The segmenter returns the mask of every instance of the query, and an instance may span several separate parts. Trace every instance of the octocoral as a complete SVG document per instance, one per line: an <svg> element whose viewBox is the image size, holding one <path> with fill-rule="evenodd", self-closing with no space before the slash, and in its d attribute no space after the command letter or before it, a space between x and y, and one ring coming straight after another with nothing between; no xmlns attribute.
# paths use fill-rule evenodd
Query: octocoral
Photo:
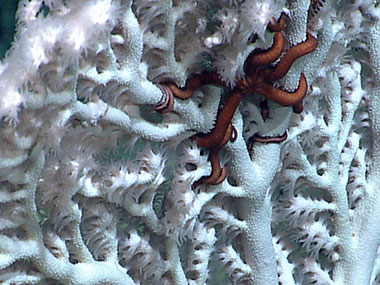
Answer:
<svg viewBox="0 0 380 285"><path fill-rule="evenodd" d="M88 1L20 1L17 14L18 26L13 45L0 65L0 279L2 283L148 284L204 284L213 282L245 284L379 284L379 251L380 239L379 212L380 158L379 151L380 29L378 1L240 0L184 1L106 0ZM272 97L262 98L259 83L290 96L299 87L300 79L310 87L302 101L303 111L296 102L287 103ZM287 58L312 37L316 38L319 45L301 56ZM221 125L224 130L211 146L199 142L203 134L208 134ZM278 47L277 40L282 43L270 60L259 67L254 63L273 46ZM172 96L174 85L183 96Z"/></svg>

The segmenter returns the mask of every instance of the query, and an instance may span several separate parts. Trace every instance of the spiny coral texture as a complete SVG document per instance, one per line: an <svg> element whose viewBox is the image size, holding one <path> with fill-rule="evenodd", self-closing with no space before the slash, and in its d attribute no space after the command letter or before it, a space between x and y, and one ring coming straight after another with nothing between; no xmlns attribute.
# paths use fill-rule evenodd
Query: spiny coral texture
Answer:
<svg viewBox="0 0 380 285"><path fill-rule="evenodd" d="M19 3L17 33L12 47L0 65L0 277L2 284L252 284L376 284L380 282L379 246L380 242L380 93L380 8L372 1L315 1L301 0L126 1L99 0L95 1L51 1L24 0ZM268 100L268 113L262 117L262 98L257 94L246 95L232 121L238 133L237 140L224 146L219 153L221 166L228 165L228 177L223 183L214 186L202 184L192 187L199 178L210 175L209 148L198 148L191 135L209 132L213 127L218 109L230 94L228 90L206 85L197 89L189 100L175 99L173 111L161 115L153 110L165 98L156 84L169 81L181 86L193 75L208 70L215 70L228 85L235 86L236 76L244 76L244 62L251 51L271 47L273 34L265 27L285 12L287 49L305 40L307 30L317 38L318 46L314 52L297 60L284 78L274 84L290 92L297 88L300 74L304 73L310 86L304 102L304 111L299 115ZM255 134L270 137L282 135L288 130L288 139L282 144L254 142L250 151L247 140Z"/></svg>

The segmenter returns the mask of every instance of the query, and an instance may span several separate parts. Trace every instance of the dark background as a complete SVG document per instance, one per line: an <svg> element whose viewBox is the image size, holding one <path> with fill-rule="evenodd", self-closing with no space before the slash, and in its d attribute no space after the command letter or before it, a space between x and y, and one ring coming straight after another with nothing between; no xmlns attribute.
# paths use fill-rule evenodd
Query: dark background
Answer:
<svg viewBox="0 0 380 285"><path fill-rule="evenodd" d="M4 58L5 53L10 47L13 40L15 28L15 15L17 7L19 1L15 0L0 0L0 61Z"/></svg>

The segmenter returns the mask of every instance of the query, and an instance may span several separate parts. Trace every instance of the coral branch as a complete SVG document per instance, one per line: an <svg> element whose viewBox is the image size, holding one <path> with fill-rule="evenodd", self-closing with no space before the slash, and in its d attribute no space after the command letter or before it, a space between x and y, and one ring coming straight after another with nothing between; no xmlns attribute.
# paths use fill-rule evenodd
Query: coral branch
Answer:
<svg viewBox="0 0 380 285"><path fill-rule="evenodd" d="M68 0L30 1L7 1L17 8L17 27L11 47L0 60L0 283L7 284L236 284L377 284L380 279L379 253L380 241L380 48L380 1L286 0L224 1L122 0Z"/></svg>

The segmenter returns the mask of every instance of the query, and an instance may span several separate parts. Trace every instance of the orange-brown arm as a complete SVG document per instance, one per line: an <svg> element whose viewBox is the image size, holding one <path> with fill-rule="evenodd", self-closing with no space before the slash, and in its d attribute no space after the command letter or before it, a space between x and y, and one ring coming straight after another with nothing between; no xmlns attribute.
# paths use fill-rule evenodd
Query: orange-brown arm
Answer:
<svg viewBox="0 0 380 285"><path fill-rule="evenodd" d="M255 89L259 94L283 106L287 107L295 105L300 102L305 96L307 92L307 81L304 75L305 74L301 74L298 87L296 91L292 92L287 92L273 86L261 79L261 81Z"/></svg>
<svg viewBox="0 0 380 285"><path fill-rule="evenodd" d="M247 63L247 73L251 73L254 72L255 68L267 65L277 60L282 54L284 50L285 46L285 37L282 32L276 32L274 36L274 41L272 47L266 51L261 51L258 53L254 51L251 54L248 58Z"/></svg>
<svg viewBox="0 0 380 285"><path fill-rule="evenodd" d="M277 22L275 18L272 19L275 21L269 23L268 26L269 29L274 32L279 32L283 30L285 26L285 15L286 14L282 13L278 21Z"/></svg>
<svg viewBox="0 0 380 285"><path fill-rule="evenodd" d="M309 33L307 33L307 40L297 45L290 48L281 59L278 65L274 69L270 70L266 73L265 77L268 82L272 82L284 77L296 59L309 53L315 50L317 46L317 42L316 38Z"/></svg>
<svg viewBox="0 0 380 285"><path fill-rule="evenodd" d="M226 133L236 109L238 106L243 96L242 96L240 92L236 91L229 96L224 106L219 113L217 119L214 129L212 130L210 134L200 137L197 135L193 136L197 141L198 146L211 148L215 147L219 147Z"/></svg>
<svg viewBox="0 0 380 285"><path fill-rule="evenodd" d="M174 96L181 99L187 99L191 97L194 91L194 90L203 85L215 85L224 87L226 86L224 82L220 79L219 75L215 72L207 72L199 75L197 75L187 81L186 88L182 89L183 88L178 88L174 83L170 82L165 83L165 85L169 87L173 93Z"/></svg>

